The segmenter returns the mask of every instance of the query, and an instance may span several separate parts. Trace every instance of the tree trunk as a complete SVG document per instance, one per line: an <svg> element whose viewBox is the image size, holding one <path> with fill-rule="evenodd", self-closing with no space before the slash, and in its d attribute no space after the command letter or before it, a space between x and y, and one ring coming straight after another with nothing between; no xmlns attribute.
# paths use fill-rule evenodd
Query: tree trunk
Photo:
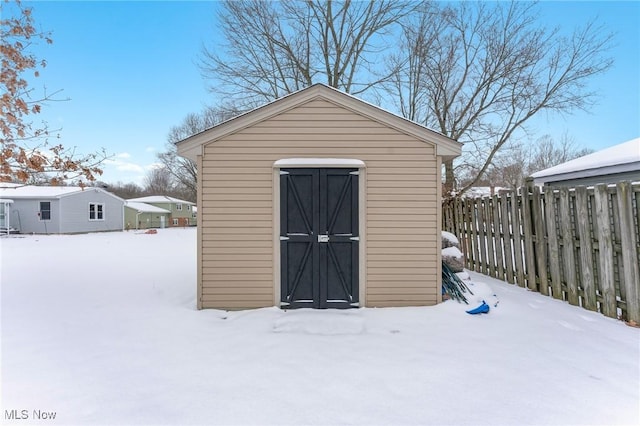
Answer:
<svg viewBox="0 0 640 426"><path fill-rule="evenodd" d="M452 193L455 188L455 178L453 164L453 160L444 160L443 163L445 167L445 180L443 188L443 197L446 198L451 197Z"/></svg>

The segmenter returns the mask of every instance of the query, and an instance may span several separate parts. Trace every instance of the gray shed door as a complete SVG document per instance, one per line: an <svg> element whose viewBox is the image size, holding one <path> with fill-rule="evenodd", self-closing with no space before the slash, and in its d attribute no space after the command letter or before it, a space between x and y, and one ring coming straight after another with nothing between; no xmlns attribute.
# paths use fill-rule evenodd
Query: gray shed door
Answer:
<svg viewBox="0 0 640 426"><path fill-rule="evenodd" d="M280 207L281 281L281 306L289 308L345 308L358 306L358 249L359 245L358 226L358 173L356 169L282 169L280 179L281 203Z"/></svg>

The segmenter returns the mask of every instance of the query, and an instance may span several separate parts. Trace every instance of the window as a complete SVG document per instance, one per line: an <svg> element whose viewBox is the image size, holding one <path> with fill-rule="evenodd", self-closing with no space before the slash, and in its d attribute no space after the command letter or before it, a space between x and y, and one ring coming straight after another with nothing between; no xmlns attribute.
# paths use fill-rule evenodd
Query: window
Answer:
<svg viewBox="0 0 640 426"><path fill-rule="evenodd" d="M95 203L90 203L89 206L89 220L104 220L104 206L103 204Z"/></svg>
<svg viewBox="0 0 640 426"><path fill-rule="evenodd" d="M197 217L197 213L194 212L192 215L192 216L195 220Z"/></svg>
<svg viewBox="0 0 640 426"><path fill-rule="evenodd" d="M40 202L40 208L39 212L40 220L51 220L51 203L49 202Z"/></svg>
<svg viewBox="0 0 640 426"><path fill-rule="evenodd" d="M178 226L179 224L179 220L177 219L173 219L173 224L174 226Z"/></svg>
<svg viewBox="0 0 640 426"><path fill-rule="evenodd" d="M190 211L191 209L191 205L187 205L187 211Z"/></svg>
<svg viewBox="0 0 640 426"><path fill-rule="evenodd" d="M176 210L178 211L182 211L182 204L176 204Z"/></svg>

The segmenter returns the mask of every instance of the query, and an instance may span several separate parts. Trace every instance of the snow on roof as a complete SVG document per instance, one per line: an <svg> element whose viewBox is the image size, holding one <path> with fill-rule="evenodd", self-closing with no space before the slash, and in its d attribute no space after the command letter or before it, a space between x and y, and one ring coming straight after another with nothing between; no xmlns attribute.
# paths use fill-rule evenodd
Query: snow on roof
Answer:
<svg viewBox="0 0 640 426"><path fill-rule="evenodd" d="M365 165L363 161L355 159L327 158L291 158L278 160L274 164L275 167L280 167L311 166L333 166L362 167Z"/></svg>
<svg viewBox="0 0 640 426"><path fill-rule="evenodd" d="M462 196L464 198L474 198L489 197L499 193L503 190L507 190L509 188L496 186L492 188L487 186L485 187L478 186L476 187L472 187L467 190Z"/></svg>
<svg viewBox="0 0 640 426"><path fill-rule="evenodd" d="M44 186L26 185L4 184L0 184L0 196L14 199L21 198L59 198L76 192L97 190L97 188L88 187L82 188L78 186Z"/></svg>
<svg viewBox="0 0 640 426"><path fill-rule="evenodd" d="M539 183L550 181L569 179L638 170L640 170L640 137L599 151L598 151L543 170L530 175Z"/></svg>
<svg viewBox="0 0 640 426"><path fill-rule="evenodd" d="M125 203L125 206L135 210L140 213L171 213L170 211L165 209L148 204L144 203L127 200Z"/></svg>
<svg viewBox="0 0 640 426"><path fill-rule="evenodd" d="M156 195L158 196L152 196L140 197L127 200L128 201L147 203L173 203L184 204L195 205L195 203L167 196Z"/></svg>

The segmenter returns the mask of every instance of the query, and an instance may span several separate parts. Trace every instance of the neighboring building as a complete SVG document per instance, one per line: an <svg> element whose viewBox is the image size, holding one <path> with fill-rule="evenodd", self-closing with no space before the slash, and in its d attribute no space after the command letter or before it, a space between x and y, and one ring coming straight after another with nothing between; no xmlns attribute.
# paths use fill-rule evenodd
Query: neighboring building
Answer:
<svg viewBox="0 0 640 426"><path fill-rule="evenodd" d="M90 187L83 188L74 186L41 186L6 184L0 184L0 197L5 200L13 200L11 204L4 203L5 225L22 233L39 233L43 234L99 232L104 231L119 231L123 230L124 200L100 188Z"/></svg>
<svg viewBox="0 0 640 426"><path fill-rule="evenodd" d="M193 214L192 207L194 207L195 203L166 196L148 196L126 200L129 202L136 202L148 204L165 210L171 213L168 219L167 226L195 226L197 222Z"/></svg>
<svg viewBox="0 0 640 426"><path fill-rule="evenodd" d="M170 225L171 213L169 210L145 203L132 201L129 200L125 202L125 229L135 229L164 228Z"/></svg>
<svg viewBox="0 0 640 426"><path fill-rule="evenodd" d="M602 150L535 173L531 175L535 184L542 184L550 186L571 186L584 185L588 186L602 183L609 184L625 181L640 181L640 137L627 142L607 148Z"/></svg>
<svg viewBox="0 0 640 426"><path fill-rule="evenodd" d="M239 309L272 306L329 308L433 305L441 301L441 161L460 155L462 145L436 132L325 85L316 84L220 124L178 143L178 154L198 162L198 266L197 308Z"/></svg>

